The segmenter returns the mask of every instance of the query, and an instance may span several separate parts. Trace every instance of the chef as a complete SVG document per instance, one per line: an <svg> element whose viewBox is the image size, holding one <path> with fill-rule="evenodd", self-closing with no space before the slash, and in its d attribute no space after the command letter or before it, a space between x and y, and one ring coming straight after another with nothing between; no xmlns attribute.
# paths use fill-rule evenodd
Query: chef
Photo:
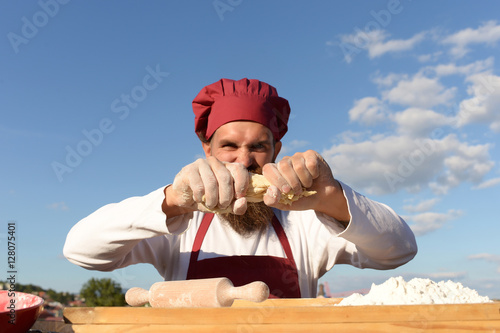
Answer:
<svg viewBox="0 0 500 333"><path fill-rule="evenodd" d="M264 281L269 287L272 297L288 298L315 297L318 279L337 264L349 264L359 268L392 269L409 262L416 254L417 248L414 235L406 223L388 206L368 199L334 177L329 166L319 153L309 150L276 160L282 145L281 140L286 133L290 109L288 101L280 96L274 87L262 81L245 79L238 80L222 79L203 88L192 102L195 119L195 131L201 141L205 157L183 167L170 185L164 186L144 196L130 198L103 207L77 223L68 234L63 253L70 261L87 269L109 271L140 263L152 263L164 280L178 280L220 277L228 277L236 287L255 281ZM267 181L268 187L260 202L249 202L247 195L252 173L261 173ZM283 196L294 197L294 202L283 202Z"/></svg>

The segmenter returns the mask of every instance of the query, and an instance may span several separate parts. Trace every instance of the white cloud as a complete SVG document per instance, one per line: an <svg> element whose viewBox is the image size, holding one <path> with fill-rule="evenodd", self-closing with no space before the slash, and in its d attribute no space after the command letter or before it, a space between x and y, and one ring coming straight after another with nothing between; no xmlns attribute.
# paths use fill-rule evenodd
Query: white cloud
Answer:
<svg viewBox="0 0 500 333"><path fill-rule="evenodd" d="M477 29L465 29L443 39L436 30L434 39L431 31L417 34L406 40L391 40L389 34L382 30L355 33L342 36L342 42L356 46L356 50L347 57L367 50L370 59L389 53L414 49L415 45L424 40L437 43L438 48L426 50L427 54L415 55L411 59L426 63L414 72L388 73L375 72L370 78L378 89L378 93L356 99L349 111L350 121L371 126L369 131L360 132L348 131L338 134L336 142L322 153L338 179L365 193L379 195L403 191L414 193L429 189L435 195L444 195L454 188L467 184L475 190L500 185L500 178L485 180L495 165L490 155L493 145L476 141L469 141L467 134L461 127L473 123L487 124L492 131L500 132L500 77L493 74L495 68L494 57L467 62L451 58L441 42L452 46L455 55L464 55L474 43L497 43L496 31L500 28L495 22L489 22ZM461 211L435 212L431 211L440 198L435 198L404 206L415 233L421 235L437 230L461 215ZM466 88L468 95L465 99L461 95ZM353 58L345 58L349 63Z"/></svg>
<svg viewBox="0 0 500 333"><path fill-rule="evenodd" d="M436 151L433 143L425 142L405 136L373 136L364 141L358 142L343 143L333 146L322 154L337 173L337 177L355 188L359 188L371 194L382 194L395 192L404 188L410 191L420 190L421 186L431 181L435 175L437 168L443 158L441 151Z"/></svg>
<svg viewBox="0 0 500 333"><path fill-rule="evenodd" d="M462 279L467 276L467 272L463 271L464 272L440 272L424 274L426 275L424 276L429 278L429 279L442 281L440 280L455 280Z"/></svg>
<svg viewBox="0 0 500 333"><path fill-rule="evenodd" d="M353 108L349 110L349 116L351 121L355 121L365 125L373 125L385 121L387 117L387 115L382 102L378 98L374 97L366 97L359 100L355 101Z"/></svg>
<svg viewBox="0 0 500 333"><path fill-rule="evenodd" d="M280 152L280 156L284 154L295 153L297 149L307 146L309 143L308 141L302 140L292 140L291 142L284 144ZM279 157L278 160L280 159Z"/></svg>
<svg viewBox="0 0 500 333"><path fill-rule="evenodd" d="M500 176L499 178L495 178L487 180L481 183L474 187L472 188L476 190L483 189L493 187L500 184Z"/></svg>
<svg viewBox="0 0 500 333"><path fill-rule="evenodd" d="M416 44L422 41L425 37L426 33L424 32L419 33L408 39L396 39L388 40L389 34L383 30L374 30L367 32L358 29L357 31L351 34L341 35L339 46L344 54L344 60L348 63L352 62L354 55L359 53L363 50L367 50L370 59L382 56L387 53L392 53L406 51L413 49ZM325 44L329 46L336 44L330 41Z"/></svg>
<svg viewBox="0 0 500 333"><path fill-rule="evenodd" d="M363 140L367 137L369 137L368 132L357 132L348 130L341 133L337 136L339 141L347 144L351 144L355 142L358 142Z"/></svg>
<svg viewBox="0 0 500 333"><path fill-rule="evenodd" d="M496 255L487 253L479 253L481 254L477 254L468 256L468 259L471 260L483 260L487 262L490 262L495 264L498 265L497 269L498 270L496 271L500 273L500 255Z"/></svg>
<svg viewBox="0 0 500 333"><path fill-rule="evenodd" d="M439 76L453 75L456 74L469 75L486 71L487 70L491 70L494 64L494 57L490 57L484 60L479 60L469 64L468 65L458 66L454 63L442 64L438 65L433 68L434 72Z"/></svg>
<svg viewBox="0 0 500 333"><path fill-rule="evenodd" d="M439 82L437 78L430 78L417 74L411 79L399 81L395 87L389 90L383 92L383 98L390 103L413 107L424 108L431 108L431 107L443 104L449 104L455 95L456 88L452 87L447 89Z"/></svg>
<svg viewBox="0 0 500 333"><path fill-rule="evenodd" d="M500 40L500 25L498 25L496 21L489 21L475 29L467 28L448 36L442 40L443 43L453 45L450 51L452 55L458 58L465 56L470 51L467 47L471 44L485 44L492 45Z"/></svg>
<svg viewBox="0 0 500 333"><path fill-rule="evenodd" d="M467 78L467 81L471 83L468 89L468 92L472 97L461 102L459 106L459 111L455 120L456 125L460 127L472 123L482 123L489 124L490 129L495 132L500 133L500 77L492 74L485 73L473 74Z"/></svg>
<svg viewBox="0 0 500 333"><path fill-rule="evenodd" d="M50 204L46 207L49 209L59 211L65 211L69 210L69 209L65 202L56 202L51 204Z"/></svg>
<svg viewBox="0 0 500 333"><path fill-rule="evenodd" d="M419 55L417 58L419 62L426 62L431 61L432 58L433 60L433 55L431 54L426 54L422 55Z"/></svg>
<svg viewBox="0 0 500 333"><path fill-rule="evenodd" d="M472 260L476 260L479 259L488 261L493 262L498 262L500 265L500 255L495 255L487 253L479 253L481 254L476 254L468 256L468 259Z"/></svg>
<svg viewBox="0 0 500 333"><path fill-rule="evenodd" d="M416 108L410 108L393 115L394 122L398 125L398 132L404 135L408 135L412 137L429 137L432 131L443 126L449 125L451 123L450 118L431 110Z"/></svg>
<svg viewBox="0 0 500 333"><path fill-rule="evenodd" d="M402 74L392 73L388 73L390 74L384 76L379 73L376 73L372 79L373 82L380 86L384 87L388 87L392 86L397 82L406 79L408 79L408 74L404 73Z"/></svg>
<svg viewBox="0 0 500 333"><path fill-rule="evenodd" d="M437 75L431 78L424 75L425 69L421 70L414 75L390 73L384 76L377 72L371 80L379 86L381 97L369 96L356 100L353 107L348 111L351 121L372 125L383 123L395 129L392 133L348 132L338 135L339 140L329 149L325 150L323 154L332 167L337 177L345 182L370 194L380 194L393 193L403 190L414 193L429 188L434 194L441 195L464 183L471 183L476 189L494 185L483 181L484 177L491 171L495 164L488 153L493 147L488 144L472 144L454 134L446 134L453 126L479 120L478 115L487 114L490 120L498 120L498 126L500 130L500 112L494 112L496 105L500 105L500 82L499 78L486 72L476 73L493 67L493 57L464 65L448 64L425 68ZM475 108L482 107L484 112L464 114L463 102L456 116L436 112L434 108L451 105L455 96L455 87L448 88L440 82L440 77L454 74L464 75L466 82L472 82L468 92L478 100L475 104ZM401 111L395 112L397 105L409 106ZM496 129L495 121L492 121L492 129Z"/></svg>
<svg viewBox="0 0 500 333"><path fill-rule="evenodd" d="M451 189L465 182L476 184L480 183L487 173L494 167L494 163L491 159L489 153L491 145L487 144L482 144L473 145L459 141L453 134L443 140L443 145L451 153L446 156L442 162L442 168L443 172L436 177L436 181L429 184L430 188L437 194L445 194Z"/></svg>
<svg viewBox="0 0 500 333"><path fill-rule="evenodd" d="M404 40L400 39L396 40L396 39L383 42L383 40L380 40L372 44L368 49L369 54L370 58L378 57L386 53L391 52L398 52L410 50L418 43L422 41L425 37L425 33L419 33L408 39Z"/></svg>
<svg viewBox="0 0 500 333"><path fill-rule="evenodd" d="M352 186L370 194L382 194L393 193L404 189L409 192L417 192L425 188L430 188L437 194L445 194L451 189L465 182L478 184L494 165L489 156L490 145L472 145L468 143L459 141L455 135L449 135L441 139L415 138L403 135L399 136L395 135L387 136L378 135L359 142L344 142L333 146L322 154L333 169L337 178Z"/></svg>
<svg viewBox="0 0 500 333"><path fill-rule="evenodd" d="M414 213L420 213L428 211L432 209L440 200L439 198L432 198L434 199L430 199L422 201L415 205L406 205L402 208L409 212Z"/></svg>
<svg viewBox="0 0 500 333"><path fill-rule="evenodd" d="M437 61L442 54L441 50L437 52L432 53L428 54L425 54L417 56L417 60L420 62L426 62Z"/></svg>
<svg viewBox="0 0 500 333"><path fill-rule="evenodd" d="M450 210L446 213L427 212L411 216L404 216L403 218L408 222L410 222L410 227L416 236L421 236L441 228L448 222L459 217L463 213L457 210Z"/></svg>

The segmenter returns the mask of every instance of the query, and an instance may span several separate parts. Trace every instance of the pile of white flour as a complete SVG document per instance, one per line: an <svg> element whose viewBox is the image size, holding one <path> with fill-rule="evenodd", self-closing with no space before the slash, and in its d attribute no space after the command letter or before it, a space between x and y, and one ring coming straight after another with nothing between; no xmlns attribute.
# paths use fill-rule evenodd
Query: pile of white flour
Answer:
<svg viewBox="0 0 500 333"><path fill-rule="evenodd" d="M451 281L446 282L442 281L437 283L429 279L415 278L406 283L402 277L394 277L379 285L372 284L371 288L368 294L364 295L357 293L343 299L338 305L397 305L420 304L447 304L470 303L478 303L491 302L489 298L481 296L475 291L463 286L461 283L455 283Z"/></svg>

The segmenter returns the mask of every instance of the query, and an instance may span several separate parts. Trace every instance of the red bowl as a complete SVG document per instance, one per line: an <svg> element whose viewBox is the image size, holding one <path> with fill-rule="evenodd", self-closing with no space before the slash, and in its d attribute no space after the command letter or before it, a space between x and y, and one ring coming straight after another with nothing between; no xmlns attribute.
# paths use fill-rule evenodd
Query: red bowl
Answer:
<svg viewBox="0 0 500 333"><path fill-rule="evenodd" d="M25 333L31 328L39 316L43 309L44 300L40 297L35 295L14 291L0 290L0 325L2 328L2 332L9 333Z"/></svg>

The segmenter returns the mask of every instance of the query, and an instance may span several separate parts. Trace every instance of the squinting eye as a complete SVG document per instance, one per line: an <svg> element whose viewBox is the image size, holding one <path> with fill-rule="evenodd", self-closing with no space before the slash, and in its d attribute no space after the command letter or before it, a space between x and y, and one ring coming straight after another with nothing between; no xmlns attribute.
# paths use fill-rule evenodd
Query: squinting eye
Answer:
<svg viewBox="0 0 500 333"><path fill-rule="evenodd" d="M258 145L255 145L251 148L254 150L261 151L266 149L266 146L261 144L256 144Z"/></svg>

